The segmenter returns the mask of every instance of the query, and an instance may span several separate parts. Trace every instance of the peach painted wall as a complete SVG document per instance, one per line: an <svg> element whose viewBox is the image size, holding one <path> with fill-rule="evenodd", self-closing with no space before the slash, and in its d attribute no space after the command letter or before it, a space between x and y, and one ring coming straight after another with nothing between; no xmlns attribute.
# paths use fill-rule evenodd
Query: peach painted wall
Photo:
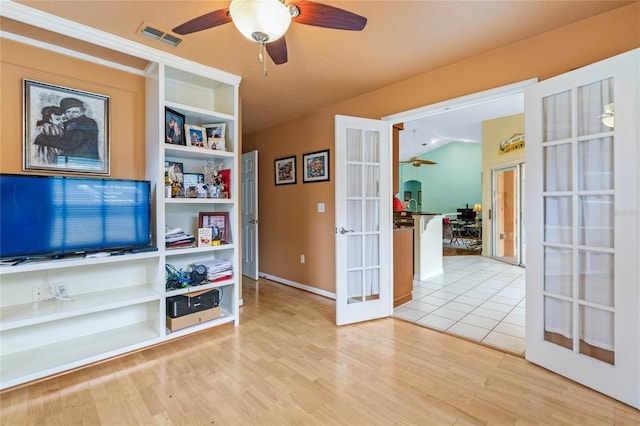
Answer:
<svg viewBox="0 0 640 426"><path fill-rule="evenodd" d="M143 76L128 73L2 38L1 42L0 73L0 124L0 173L22 173L23 78L109 96L110 100L110 177L117 178L145 179L145 80Z"/></svg>
<svg viewBox="0 0 640 426"><path fill-rule="evenodd" d="M441 68L319 110L309 115L263 132L244 136L243 151L259 150L260 272L330 292L335 292L334 203L334 188L333 171L329 183L302 184L300 168L301 154L330 147L332 165L334 158L334 116L338 114L377 118L532 78L543 80L635 48L640 47L640 3L634 3L607 13ZM296 155L298 163L298 184L286 186L274 186L273 159ZM317 202L325 202L326 213L316 213ZM306 264L299 263L299 254L306 254Z"/></svg>

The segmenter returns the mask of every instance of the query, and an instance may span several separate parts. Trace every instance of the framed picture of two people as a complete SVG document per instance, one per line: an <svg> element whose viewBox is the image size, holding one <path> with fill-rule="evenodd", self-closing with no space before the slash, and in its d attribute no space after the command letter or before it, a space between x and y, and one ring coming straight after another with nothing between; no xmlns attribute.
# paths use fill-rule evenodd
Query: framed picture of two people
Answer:
<svg viewBox="0 0 640 426"><path fill-rule="evenodd" d="M23 170L43 170L109 175L109 97L65 87L24 79L24 131Z"/></svg>

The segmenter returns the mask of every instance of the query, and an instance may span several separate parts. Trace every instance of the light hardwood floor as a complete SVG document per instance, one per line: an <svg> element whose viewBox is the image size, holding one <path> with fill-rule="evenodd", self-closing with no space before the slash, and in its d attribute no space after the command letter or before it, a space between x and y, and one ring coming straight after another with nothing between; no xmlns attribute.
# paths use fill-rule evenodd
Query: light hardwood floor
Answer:
<svg viewBox="0 0 640 426"><path fill-rule="evenodd" d="M256 283L245 279L240 327L225 326L0 394L0 424L5 425L123 425L127 424L200 425L314 425L410 424L419 425L512 425L517 424L640 425L640 412L532 364L521 358L400 320L390 318L336 328L332 300L265 280Z"/></svg>

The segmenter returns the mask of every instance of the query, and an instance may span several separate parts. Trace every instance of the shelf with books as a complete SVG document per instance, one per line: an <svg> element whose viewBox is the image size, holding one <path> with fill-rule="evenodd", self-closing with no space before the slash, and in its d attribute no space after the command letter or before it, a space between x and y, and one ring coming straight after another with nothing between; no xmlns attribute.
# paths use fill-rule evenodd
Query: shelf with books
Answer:
<svg viewBox="0 0 640 426"><path fill-rule="evenodd" d="M165 143L166 135L160 134L151 138L160 141L155 151L148 149L149 171L156 174L158 181L169 187L157 192L158 228L165 245L161 251L162 258L168 270L167 277L168 283L164 296L168 297L208 288L224 287L224 296L221 301L222 319L216 319L178 331L167 332L171 337L229 322L239 323L239 252L236 238L239 238L239 204L238 194L239 156L236 143L238 138L237 115L238 89L237 85L219 81L204 74L172 66L164 66L157 69L159 86L151 86L150 95L159 99L161 104L159 109L161 124L166 120L165 110L175 111L182 120L187 130L212 132L211 137L224 140L224 149L211 149L211 146L191 146L184 133L183 144ZM192 283L190 275L195 266L207 265L224 261L227 265L221 276L207 269L210 277L221 281L177 288ZM200 241L198 229L210 229L211 237L201 236L213 245ZM164 235L167 229L185 233ZM223 218L221 223L211 219L219 217ZM208 215L204 224L202 214ZM163 124L157 130L165 131ZM201 135L197 135L198 142L203 139ZM225 228L218 228L222 222Z"/></svg>

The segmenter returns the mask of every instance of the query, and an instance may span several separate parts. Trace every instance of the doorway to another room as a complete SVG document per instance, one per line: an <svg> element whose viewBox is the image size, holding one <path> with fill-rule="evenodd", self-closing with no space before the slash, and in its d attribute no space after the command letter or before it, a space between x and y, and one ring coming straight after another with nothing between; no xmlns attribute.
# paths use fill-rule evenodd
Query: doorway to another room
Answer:
<svg viewBox="0 0 640 426"><path fill-rule="evenodd" d="M479 114L473 125L482 128L485 120L494 121L498 118L524 113L524 88L535 82L527 81L404 113L386 119L404 123L405 130L413 129L415 121L423 120L437 126L448 113L458 113L452 133L440 133L437 143L428 141L424 136L410 141L412 157L427 158L419 149L431 146L427 159L437 161L451 173L456 166L460 170L446 180L437 179L436 188L415 177L424 175L416 167L400 172L399 191L402 198L419 183L422 197L421 210L425 209L425 191L427 191L426 210L440 213L456 222L464 222L467 227L475 226L476 238L475 250L469 250L469 243L473 238L465 233L457 236L457 241L442 239L449 247L445 251L454 255L443 257L443 274L422 281L414 280L412 300L394 308L394 317L521 356L525 353L525 282L523 225L520 212L524 202L522 180L524 176L524 164L504 164L504 157L492 152L486 161L482 159L477 179L468 193L457 187L472 170L460 155L462 148L474 143L472 139L461 140L460 131L471 126L473 112ZM448 144L458 142L455 163L451 165L433 149L443 141ZM457 193L465 193L465 198L443 207L438 201L427 197L443 192L450 197ZM497 178L502 190L495 191L493 171L502 171L511 171ZM460 206L473 213L474 220L460 216ZM435 175L437 166L429 166L428 171ZM484 134L475 143L483 144ZM493 229L499 223L498 234ZM477 153L483 158L483 150ZM493 197L500 192L501 198ZM493 115L487 111L498 111ZM480 192L474 197L473 191ZM453 151L451 145L446 150Z"/></svg>
<svg viewBox="0 0 640 426"><path fill-rule="evenodd" d="M493 170L492 175L492 239L493 243L491 255L497 259L523 266L525 265L525 230L523 222L525 165L523 162L518 164L504 168Z"/></svg>

